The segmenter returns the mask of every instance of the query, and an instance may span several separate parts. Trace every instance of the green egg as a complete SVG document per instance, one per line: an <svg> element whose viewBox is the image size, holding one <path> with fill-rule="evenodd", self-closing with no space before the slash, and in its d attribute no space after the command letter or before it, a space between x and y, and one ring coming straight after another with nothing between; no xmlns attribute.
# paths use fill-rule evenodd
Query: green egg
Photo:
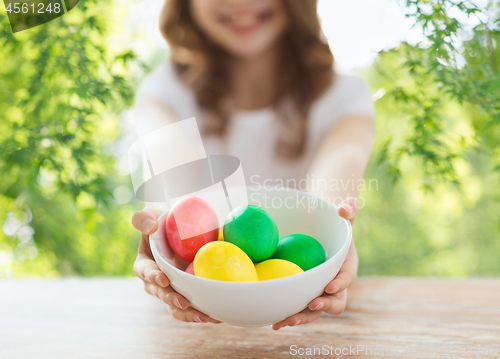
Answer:
<svg viewBox="0 0 500 359"><path fill-rule="evenodd" d="M268 259L274 252L278 244L279 238L279 234L277 226L274 220L269 213L262 208L254 205L244 205L233 210L226 219L223 229L224 240L236 245L244 251L250 258L254 262L259 262Z"/></svg>
<svg viewBox="0 0 500 359"><path fill-rule="evenodd" d="M326 258L325 252L323 246L314 238L310 236L302 234L291 234L280 239L277 248L270 258L275 259L283 259L296 264L304 271L312 268L324 262Z"/></svg>

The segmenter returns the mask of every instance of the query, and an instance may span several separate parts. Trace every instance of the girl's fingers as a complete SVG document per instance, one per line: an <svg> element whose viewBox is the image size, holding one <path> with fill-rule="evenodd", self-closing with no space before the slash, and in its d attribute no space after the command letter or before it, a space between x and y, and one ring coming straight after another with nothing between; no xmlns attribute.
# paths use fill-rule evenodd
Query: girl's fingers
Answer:
<svg viewBox="0 0 500 359"><path fill-rule="evenodd" d="M193 308L189 307L189 301L170 287L162 288L145 280L145 291L161 300L168 305L170 311L174 318L185 322L212 323L220 323L220 321L214 319L198 311Z"/></svg>
<svg viewBox="0 0 500 359"><path fill-rule="evenodd" d="M278 330L285 326L294 326L308 323L314 321L320 317L322 311L312 311L307 308L299 313L295 314L280 322L273 324L272 327L273 330Z"/></svg>
<svg viewBox="0 0 500 359"><path fill-rule="evenodd" d="M210 317L202 313L195 309L190 307L186 309L180 309L174 306L169 305L168 307L171 314L175 319L186 322L205 323L212 323L217 324L221 322Z"/></svg>
<svg viewBox="0 0 500 359"><path fill-rule="evenodd" d="M143 280L155 285L163 287L169 286L169 280L165 274L160 271L156 263L152 260L142 255L139 255L134 263L133 270L136 275Z"/></svg>
<svg viewBox="0 0 500 359"><path fill-rule="evenodd" d="M356 274L353 272L349 270L344 270L346 271L339 272L339 273L334 280L329 283L325 288L325 292L329 294L333 294L338 293L344 290L350 286Z"/></svg>
<svg viewBox="0 0 500 359"><path fill-rule="evenodd" d="M354 243L353 241L352 241L345 260L339 272L335 278L325 287L325 292L332 294L340 292L344 290L349 287L356 276L357 272L358 264L358 258Z"/></svg>
<svg viewBox="0 0 500 359"><path fill-rule="evenodd" d="M147 210L142 210L135 213L132 218L132 223L134 227L142 233L148 235L153 234L157 230L158 226L158 222L156 216L151 212Z"/></svg>
<svg viewBox="0 0 500 359"><path fill-rule="evenodd" d="M272 329L277 330L285 326L292 326L309 323L318 319L323 311L329 314L335 315L339 315L345 310L347 299L347 289L341 292L333 295L324 294L310 302L308 308L299 313L293 315L282 321L272 325Z"/></svg>
<svg viewBox="0 0 500 359"><path fill-rule="evenodd" d="M164 288L145 282L145 291L158 298L168 305L170 313L177 319L185 322L212 323L221 323L219 321L209 317L193 308L189 307L189 301L170 287Z"/></svg>
<svg viewBox="0 0 500 359"><path fill-rule="evenodd" d="M347 290L343 290L342 292L331 295L325 294L315 299L309 303L308 307L310 310L322 312L323 311L330 314L334 315L338 315L342 313L345 309L347 300Z"/></svg>
<svg viewBox="0 0 500 359"><path fill-rule="evenodd" d="M316 320L320 316L323 311L335 315L342 313L345 309L347 297L347 293L346 288L351 284L357 273L358 259L354 243L352 241L345 261L335 279L328 284L325 289L326 293L310 302L308 308L303 311L292 316L280 322L273 324L272 329L277 330L287 325L292 326L300 324L304 324Z"/></svg>
<svg viewBox="0 0 500 359"><path fill-rule="evenodd" d="M146 292L158 298L168 305L169 310L176 319L188 322L211 323L220 323L220 321L214 319L194 309L189 307L189 301L170 287L170 283L168 278L164 273L160 271L153 257L149 247L149 240L148 235L154 233L158 228L158 222L156 216L151 212L147 210L142 210L134 214L132 218L132 223L135 228L139 230L142 234L141 240L139 246L138 255L133 268L135 274L144 281Z"/></svg>
<svg viewBox="0 0 500 359"><path fill-rule="evenodd" d="M150 294L158 298L167 304L175 307L179 309L187 309L189 305L189 301L181 295L173 290L171 287L163 288L153 284L145 282L145 290Z"/></svg>
<svg viewBox="0 0 500 359"><path fill-rule="evenodd" d="M344 199L341 203L338 208L338 214L342 217L349 220L352 224L354 221L359 211L359 206L357 202L357 199L353 197L349 197L349 198Z"/></svg>

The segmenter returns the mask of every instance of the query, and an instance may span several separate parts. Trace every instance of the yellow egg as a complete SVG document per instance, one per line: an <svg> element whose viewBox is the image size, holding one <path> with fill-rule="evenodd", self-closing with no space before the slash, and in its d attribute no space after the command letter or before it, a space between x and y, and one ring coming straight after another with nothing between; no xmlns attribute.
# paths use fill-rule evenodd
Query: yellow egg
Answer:
<svg viewBox="0 0 500 359"><path fill-rule="evenodd" d="M303 272L303 270L297 265L291 262L285 260L279 259L271 259L262 262L255 265L259 281L267 280L285 277Z"/></svg>
<svg viewBox="0 0 500 359"><path fill-rule="evenodd" d="M220 241L224 241L223 230L223 228L224 227L220 228L218 236L218 239L216 240Z"/></svg>
<svg viewBox="0 0 500 359"><path fill-rule="evenodd" d="M246 282L251 281L257 281L258 279L255 267L253 263L243 250L231 243L223 241L214 241L206 244L200 248L195 257L194 262L194 272L196 276L217 280L228 281Z"/></svg>

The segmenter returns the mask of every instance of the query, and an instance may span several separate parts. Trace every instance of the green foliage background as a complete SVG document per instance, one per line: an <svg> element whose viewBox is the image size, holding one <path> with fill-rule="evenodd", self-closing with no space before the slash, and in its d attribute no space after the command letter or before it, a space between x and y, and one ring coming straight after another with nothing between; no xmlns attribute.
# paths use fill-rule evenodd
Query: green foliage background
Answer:
<svg viewBox="0 0 500 359"><path fill-rule="evenodd" d="M358 71L369 83L377 97L377 136L365 179L377 179L377 184L359 194L365 204L354 226L354 236L360 257L360 275L478 276L500 274L500 192L499 188L500 154L497 143L500 136L500 34L499 9L491 4L480 9L472 2L444 0L409 0L400 3L424 33L427 39L419 44L404 43L396 48L380 52L373 66ZM122 111L130 106L137 83L147 70L131 51L115 51L108 39L116 30L108 15L120 6L109 0L82 0L70 13L45 25L12 35L4 9L0 10L0 193L0 277L80 275L131 275L139 238L130 224L131 214L142 205L133 199L124 205L117 202L117 187L122 193L131 187L129 178L120 171L121 143L126 136Z"/></svg>

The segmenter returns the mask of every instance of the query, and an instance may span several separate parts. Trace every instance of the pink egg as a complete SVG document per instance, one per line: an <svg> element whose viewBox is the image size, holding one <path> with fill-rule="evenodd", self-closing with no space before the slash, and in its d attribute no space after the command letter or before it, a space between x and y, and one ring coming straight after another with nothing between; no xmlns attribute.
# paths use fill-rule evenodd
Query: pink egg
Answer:
<svg viewBox="0 0 500 359"><path fill-rule="evenodd" d="M182 259L189 262L193 261L197 251L205 244L218 239L219 223L216 212L208 202L201 198L193 196L190 196L176 202L168 214L166 222L166 233L168 242L173 251Z"/></svg>
<svg viewBox="0 0 500 359"><path fill-rule="evenodd" d="M194 272L194 261L190 263L186 269L185 272L190 274L195 275Z"/></svg>

